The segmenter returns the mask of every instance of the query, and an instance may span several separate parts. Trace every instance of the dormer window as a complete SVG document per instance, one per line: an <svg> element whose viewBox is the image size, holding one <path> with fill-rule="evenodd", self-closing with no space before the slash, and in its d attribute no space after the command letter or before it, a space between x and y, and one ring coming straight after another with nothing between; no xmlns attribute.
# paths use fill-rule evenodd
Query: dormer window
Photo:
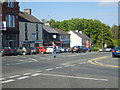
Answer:
<svg viewBox="0 0 120 90"><path fill-rule="evenodd" d="M14 1L12 0L8 0L7 6L10 8L14 8Z"/></svg>

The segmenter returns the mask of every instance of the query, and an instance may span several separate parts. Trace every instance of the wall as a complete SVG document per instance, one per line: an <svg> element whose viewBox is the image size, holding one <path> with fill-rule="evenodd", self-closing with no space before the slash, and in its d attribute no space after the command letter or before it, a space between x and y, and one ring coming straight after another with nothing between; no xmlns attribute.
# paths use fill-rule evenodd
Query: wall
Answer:
<svg viewBox="0 0 120 90"><path fill-rule="evenodd" d="M37 23L23 22L19 22L19 32L20 30L19 34L20 32L19 37L19 42L20 44L18 45L22 46L23 41L25 41L25 23L27 23L27 31L28 41L36 41L36 39L37 37L33 38L35 37L32 37L32 33L36 33L36 25ZM38 41L42 41L42 24L38 24L38 37Z"/></svg>
<svg viewBox="0 0 120 90"><path fill-rule="evenodd" d="M81 38L71 31L67 32L72 35L70 35L70 40L71 44L70 42L70 47L76 46L77 45L82 46L82 38Z"/></svg>

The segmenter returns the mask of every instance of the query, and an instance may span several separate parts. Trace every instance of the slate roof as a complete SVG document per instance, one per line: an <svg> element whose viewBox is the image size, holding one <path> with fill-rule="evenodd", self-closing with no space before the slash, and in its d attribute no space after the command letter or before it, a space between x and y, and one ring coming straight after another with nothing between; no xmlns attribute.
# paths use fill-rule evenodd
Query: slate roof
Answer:
<svg viewBox="0 0 120 90"><path fill-rule="evenodd" d="M55 28L56 31L60 33L59 34L69 35L70 34L62 30Z"/></svg>
<svg viewBox="0 0 120 90"><path fill-rule="evenodd" d="M43 29L49 33L60 33L55 30L55 29L45 25L43 25Z"/></svg>
<svg viewBox="0 0 120 90"><path fill-rule="evenodd" d="M74 31L73 31L75 34L84 39L89 39L90 41L90 38L86 35L85 34Z"/></svg>
<svg viewBox="0 0 120 90"><path fill-rule="evenodd" d="M24 22L29 22L38 23L42 23L40 20L33 16L24 12L19 12L19 21Z"/></svg>

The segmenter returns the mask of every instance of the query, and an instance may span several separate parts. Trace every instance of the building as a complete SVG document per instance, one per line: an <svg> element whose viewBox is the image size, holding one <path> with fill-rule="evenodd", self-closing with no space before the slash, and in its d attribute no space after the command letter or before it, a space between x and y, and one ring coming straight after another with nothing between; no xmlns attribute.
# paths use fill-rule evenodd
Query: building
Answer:
<svg viewBox="0 0 120 90"><path fill-rule="evenodd" d="M70 47L70 34L62 30L55 28L56 31L59 32L60 36L60 46L63 47Z"/></svg>
<svg viewBox="0 0 120 90"><path fill-rule="evenodd" d="M89 48L91 44L90 43L90 38L86 35L81 32L83 31L74 30L76 31L71 31L67 32L72 35L70 35L70 40L71 44L70 42L70 47L76 46L76 45L80 46L84 46L88 48Z"/></svg>
<svg viewBox="0 0 120 90"><path fill-rule="evenodd" d="M4 0L2 1L4 2L0 1L0 38L1 38L0 42L2 42L2 46L1 44L0 49L3 47L18 47L19 45L19 22L18 18L19 12L19 3L15 0Z"/></svg>
<svg viewBox="0 0 120 90"><path fill-rule="evenodd" d="M52 45L53 40L57 45L60 45L60 37L59 32L58 32L53 28L51 28L51 27L47 25L43 25L43 44L44 46L48 46Z"/></svg>
<svg viewBox="0 0 120 90"><path fill-rule="evenodd" d="M19 15L19 33L20 31L19 36L19 46L32 47L44 46L43 45L43 35L42 32L43 34L43 29L42 29L43 27L43 23L39 22L41 21L39 20L35 17L31 15L31 9L24 9L24 12L20 12Z"/></svg>

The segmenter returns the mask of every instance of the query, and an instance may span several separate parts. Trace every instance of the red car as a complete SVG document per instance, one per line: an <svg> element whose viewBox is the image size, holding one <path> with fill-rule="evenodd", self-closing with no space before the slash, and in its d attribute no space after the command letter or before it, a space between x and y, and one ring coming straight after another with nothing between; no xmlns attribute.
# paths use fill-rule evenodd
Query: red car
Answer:
<svg viewBox="0 0 120 90"><path fill-rule="evenodd" d="M39 53L46 53L46 47L35 47L39 49Z"/></svg>

